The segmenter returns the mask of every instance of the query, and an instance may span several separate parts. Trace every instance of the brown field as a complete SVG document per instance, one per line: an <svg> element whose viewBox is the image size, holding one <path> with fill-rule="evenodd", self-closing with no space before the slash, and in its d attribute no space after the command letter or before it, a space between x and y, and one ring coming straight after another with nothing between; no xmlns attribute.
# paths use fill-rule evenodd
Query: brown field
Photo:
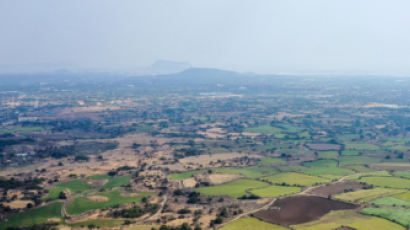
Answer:
<svg viewBox="0 0 410 230"><path fill-rule="evenodd" d="M308 193L320 196L322 196L326 197L330 195L333 195L345 192L348 190L357 190L362 189L367 186L355 181L348 181L346 182L338 182L330 184L328 184L311 189Z"/></svg>
<svg viewBox="0 0 410 230"><path fill-rule="evenodd" d="M308 196L292 196L277 200L268 210L263 210L255 213L254 216L263 220L274 224L285 225L290 225L299 224L307 222L318 219L324 215L332 210L353 209L357 207L357 206L353 204L320 197Z"/></svg>
<svg viewBox="0 0 410 230"><path fill-rule="evenodd" d="M186 178L188 179L184 179L182 182L184 186L184 187L188 188L192 188L195 187L196 183L197 185L197 180L196 182L195 178Z"/></svg>
<svg viewBox="0 0 410 230"><path fill-rule="evenodd" d="M11 208L12 209L21 209L26 208L29 203L33 204L33 202L29 200L14 200L14 201L3 203L4 206L7 206Z"/></svg>
<svg viewBox="0 0 410 230"><path fill-rule="evenodd" d="M240 175L232 174L210 174L209 177L209 181L213 184L220 184L232 181L241 177Z"/></svg>
<svg viewBox="0 0 410 230"><path fill-rule="evenodd" d="M339 150L341 146L336 144L306 144L309 149L317 151L322 151L335 150Z"/></svg>
<svg viewBox="0 0 410 230"><path fill-rule="evenodd" d="M94 196L87 197L87 199L98 202L103 202L108 201L108 198L103 196L94 195Z"/></svg>

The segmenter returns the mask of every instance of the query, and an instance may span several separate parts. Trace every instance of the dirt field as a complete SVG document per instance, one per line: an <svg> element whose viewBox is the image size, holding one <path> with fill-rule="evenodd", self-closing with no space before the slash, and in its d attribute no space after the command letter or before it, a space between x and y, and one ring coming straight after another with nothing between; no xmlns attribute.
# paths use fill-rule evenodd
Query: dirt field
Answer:
<svg viewBox="0 0 410 230"><path fill-rule="evenodd" d="M349 191L362 189L366 186L355 181L348 181L346 182L340 182L334 183L327 185L325 185L311 189L308 193L311 194L327 197L327 196L332 195L338 194Z"/></svg>
<svg viewBox="0 0 410 230"><path fill-rule="evenodd" d="M268 222L275 224L286 225L291 225L303 223L311 221L319 218L332 210L351 209L358 207L353 204L343 202L320 197L306 196L293 196L288 198L279 199L267 210L263 210L256 213L255 214L256 217Z"/></svg>
<svg viewBox="0 0 410 230"><path fill-rule="evenodd" d="M94 196L87 197L89 198L87 199L98 202L103 202L108 201L108 198L103 196L94 195Z"/></svg>
<svg viewBox="0 0 410 230"><path fill-rule="evenodd" d="M230 174L210 174L209 177L210 182L213 184L221 184L227 182L232 181L241 177L240 175Z"/></svg>

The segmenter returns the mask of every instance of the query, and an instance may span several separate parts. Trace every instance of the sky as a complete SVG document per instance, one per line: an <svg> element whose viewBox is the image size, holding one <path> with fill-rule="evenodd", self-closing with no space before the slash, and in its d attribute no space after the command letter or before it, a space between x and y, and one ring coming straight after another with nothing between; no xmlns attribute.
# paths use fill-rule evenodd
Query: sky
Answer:
<svg viewBox="0 0 410 230"><path fill-rule="evenodd" d="M149 65L158 60L167 60L189 62L192 66L217 68L256 73L296 73L375 74L410 75L410 1L405 0L229 0L39 0L0 0L0 72L15 71L27 72L41 70L52 70L61 68L78 71L89 70L116 71L128 71Z"/></svg>

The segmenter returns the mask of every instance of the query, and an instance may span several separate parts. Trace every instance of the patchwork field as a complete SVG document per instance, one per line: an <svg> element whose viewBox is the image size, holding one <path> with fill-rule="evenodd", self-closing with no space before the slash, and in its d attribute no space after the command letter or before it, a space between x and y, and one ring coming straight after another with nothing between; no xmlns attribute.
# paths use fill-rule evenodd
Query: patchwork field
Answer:
<svg viewBox="0 0 410 230"><path fill-rule="evenodd" d="M410 189L410 180L401 178L391 177L364 177L360 179L361 182L365 182L365 183L374 185L374 186L390 188L395 188Z"/></svg>
<svg viewBox="0 0 410 230"><path fill-rule="evenodd" d="M399 189L381 188L375 188L373 189L368 189L345 193L339 195L333 196L337 199L338 199L350 202L361 203L366 203L378 198L381 197L389 196L394 194L401 193L404 191Z"/></svg>
<svg viewBox="0 0 410 230"><path fill-rule="evenodd" d="M25 212L13 215L9 217L7 223L0 223L0 228L3 229L22 226L28 226L50 222L51 219L53 223L54 222L61 222L61 210L63 203L61 202L55 202L44 206L29 210Z"/></svg>
<svg viewBox="0 0 410 230"><path fill-rule="evenodd" d="M378 199L372 202L372 204L380 206L393 206L406 207L410 207L410 203L409 201L403 200L393 197L386 197L384 198Z"/></svg>
<svg viewBox="0 0 410 230"><path fill-rule="evenodd" d="M398 223L406 227L410 227L410 211L409 209L399 208L366 208L361 210L362 215L363 214L370 215L381 217Z"/></svg>
<svg viewBox="0 0 410 230"><path fill-rule="evenodd" d="M265 188L251 189L249 192L260 197L278 197L287 195L297 193L301 191L301 188L299 187L278 186L277 186L270 186Z"/></svg>
<svg viewBox="0 0 410 230"><path fill-rule="evenodd" d="M117 205L127 203L131 203L135 202L137 203L141 201L143 197L147 197L151 194L145 193L140 193L136 195L124 196L121 192L117 190L113 190L113 191L98 193L94 195L104 197L108 198L100 201L86 197L80 197L76 198L68 205L67 210L68 214L75 215L80 214L90 210L108 208Z"/></svg>
<svg viewBox="0 0 410 230"><path fill-rule="evenodd" d="M316 184L325 183L331 181L330 179L321 178L321 177L306 175L306 174L291 172L287 172L289 173L280 173L273 176L268 177L264 177L263 179L276 184L285 184L299 186L311 186Z"/></svg>
<svg viewBox="0 0 410 230"><path fill-rule="evenodd" d="M381 218L375 217L370 217L358 214L355 210L341 210L337 211L332 211L318 220L298 225L290 226L296 230L322 230L339 229L343 229L342 226L351 227L349 228L364 230L406 230L403 226Z"/></svg>

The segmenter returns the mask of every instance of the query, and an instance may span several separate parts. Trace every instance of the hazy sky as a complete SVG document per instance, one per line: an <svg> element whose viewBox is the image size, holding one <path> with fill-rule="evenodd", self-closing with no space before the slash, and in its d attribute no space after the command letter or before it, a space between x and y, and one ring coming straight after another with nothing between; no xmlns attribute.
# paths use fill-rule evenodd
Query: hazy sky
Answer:
<svg viewBox="0 0 410 230"><path fill-rule="evenodd" d="M410 0L145 0L0 0L0 72L10 68L29 70L36 66L51 68L116 70L135 68L148 65L159 59L190 62L193 66L213 67L263 73L310 73L315 72L401 74L410 75Z"/></svg>

